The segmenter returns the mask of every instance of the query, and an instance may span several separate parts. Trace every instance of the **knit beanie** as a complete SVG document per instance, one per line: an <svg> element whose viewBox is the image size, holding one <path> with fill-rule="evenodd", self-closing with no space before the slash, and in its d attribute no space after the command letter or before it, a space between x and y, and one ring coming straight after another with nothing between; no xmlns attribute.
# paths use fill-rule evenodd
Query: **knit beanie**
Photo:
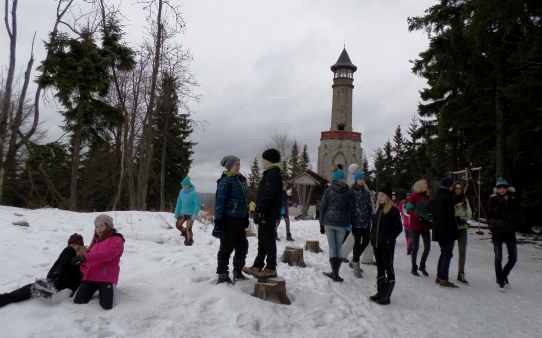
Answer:
<svg viewBox="0 0 542 338"><path fill-rule="evenodd" d="M496 187L504 186L507 187L509 186L507 180L505 178L501 177L497 179L496 183Z"/></svg>
<svg viewBox="0 0 542 338"><path fill-rule="evenodd" d="M365 173L360 172L356 172L356 174L354 176L354 181L356 182L360 179L364 179L366 178L364 174Z"/></svg>
<svg viewBox="0 0 542 338"><path fill-rule="evenodd" d="M348 168L348 170L350 174L354 174L354 172L360 167L356 164L351 164Z"/></svg>
<svg viewBox="0 0 542 338"><path fill-rule="evenodd" d="M444 177L443 179L442 177L440 184L442 187L449 188L453 185L453 181L452 179L448 177Z"/></svg>
<svg viewBox="0 0 542 338"><path fill-rule="evenodd" d="M272 163L276 163L280 162L280 154L278 150L271 148L272 149L268 149L262 153L262 158Z"/></svg>
<svg viewBox="0 0 542 338"><path fill-rule="evenodd" d="M235 163L240 159L235 156L232 155L226 156L221 160L220 164L228 171L235 165Z"/></svg>
<svg viewBox="0 0 542 338"><path fill-rule="evenodd" d="M338 169L332 173L332 176L333 180L341 180L345 178L345 175L343 171L344 170Z"/></svg>
<svg viewBox="0 0 542 338"><path fill-rule="evenodd" d="M78 244L84 246L84 241L82 235L81 235L77 233L73 233L75 234L71 235L68 241L68 245L74 244Z"/></svg>
<svg viewBox="0 0 542 338"><path fill-rule="evenodd" d="M96 223L103 222L107 226L111 228L114 228L113 218L110 216L105 214L101 214L96 217L94 221L95 226L98 224Z"/></svg>
<svg viewBox="0 0 542 338"><path fill-rule="evenodd" d="M378 192L381 192L385 194L391 199L392 197L392 188L390 183L388 181L385 185L380 188L379 188Z"/></svg>
<svg viewBox="0 0 542 338"><path fill-rule="evenodd" d="M190 186L192 185L190 180L189 177L185 177L182 182L182 186Z"/></svg>

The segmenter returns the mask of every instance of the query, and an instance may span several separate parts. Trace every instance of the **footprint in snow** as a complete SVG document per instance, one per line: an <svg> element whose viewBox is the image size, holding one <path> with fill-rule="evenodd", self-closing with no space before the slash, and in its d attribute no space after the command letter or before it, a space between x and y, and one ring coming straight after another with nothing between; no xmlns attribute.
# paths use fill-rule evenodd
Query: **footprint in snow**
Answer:
<svg viewBox="0 0 542 338"><path fill-rule="evenodd" d="M96 336L99 338L104 338L111 337L117 334L115 333L117 332L111 331L104 331L100 333Z"/></svg>

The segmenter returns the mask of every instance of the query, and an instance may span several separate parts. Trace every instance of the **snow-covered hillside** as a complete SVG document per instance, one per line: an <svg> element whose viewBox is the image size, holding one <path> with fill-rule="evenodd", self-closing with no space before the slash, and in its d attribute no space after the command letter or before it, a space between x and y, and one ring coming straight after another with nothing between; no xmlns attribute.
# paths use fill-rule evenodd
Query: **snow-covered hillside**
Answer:
<svg viewBox="0 0 542 338"><path fill-rule="evenodd" d="M321 235L316 221L292 222L292 233L297 245L302 247L307 239L318 239L324 252L319 254L305 252L306 268L290 267L280 262L277 268L279 275L285 278L291 305L279 305L251 297L255 280L239 282L235 285L216 285L216 257L219 241L195 225L194 246L185 247L177 229L169 229L155 212L108 212L115 220L116 226L126 239L115 308L109 311L101 310L96 297L87 305L74 305L68 297L53 305L40 300L32 300L0 308L0 336L7 337L338 337L540 337L542 333L540 318L542 295L540 291L542 250L538 244L523 244L518 247L518 262L510 277L511 289L503 293L497 292L493 266L493 248L488 235L476 235L474 230L469 231L466 277L472 285L453 290L443 289L434 284L438 247L434 242L428 263L430 278L415 277L410 274L410 257L406 253L403 233L399 237L395 260L397 283L390 305L383 306L370 302L367 297L374 293L376 267L364 265L363 279L356 279L345 263L340 272L345 279L344 283L334 283L321 272L329 270L327 239ZM93 220L98 213L77 213L53 209L29 210L0 206L0 292L7 292L45 276L73 232L82 233L88 243L93 233ZM278 255L290 243L286 241L283 223L279 229ZM256 254L257 240L252 236L246 265L251 265ZM451 278L457 275L457 256L455 252L450 271ZM12 221L29 221L30 227L13 226ZM159 213L166 219L173 225L173 214Z"/></svg>

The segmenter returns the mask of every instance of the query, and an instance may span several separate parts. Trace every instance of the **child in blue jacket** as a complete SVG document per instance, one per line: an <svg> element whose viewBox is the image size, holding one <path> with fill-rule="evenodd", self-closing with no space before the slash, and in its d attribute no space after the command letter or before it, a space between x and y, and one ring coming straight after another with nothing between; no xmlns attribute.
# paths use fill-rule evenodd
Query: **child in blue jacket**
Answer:
<svg viewBox="0 0 542 338"><path fill-rule="evenodd" d="M185 236L184 245L191 246L194 242L192 228L194 220L196 219L199 213L201 205L200 200L194 186L191 183L190 179L187 177L182 180L182 188L178 196L175 212L175 218L177 219L176 226L179 231L181 231L181 236ZM182 225L186 222L186 228Z"/></svg>

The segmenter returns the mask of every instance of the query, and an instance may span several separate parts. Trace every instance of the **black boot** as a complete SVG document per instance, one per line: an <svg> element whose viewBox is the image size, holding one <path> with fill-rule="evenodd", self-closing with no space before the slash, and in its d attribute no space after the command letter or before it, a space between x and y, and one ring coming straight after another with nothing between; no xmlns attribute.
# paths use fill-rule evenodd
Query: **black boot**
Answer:
<svg viewBox="0 0 542 338"><path fill-rule="evenodd" d="M411 270L411 274L417 277L420 277L419 273L416 271L418 271L418 267L417 265L413 265Z"/></svg>
<svg viewBox="0 0 542 338"><path fill-rule="evenodd" d="M228 284L234 285L235 283L235 282L231 280L228 274L229 273L224 273L226 274L220 274L218 279L217 284L227 283Z"/></svg>
<svg viewBox="0 0 542 338"><path fill-rule="evenodd" d="M386 283L386 284L384 296L377 301L378 304L382 305L386 305L390 304L390 300L395 284L395 280L393 280Z"/></svg>
<svg viewBox="0 0 542 338"><path fill-rule="evenodd" d="M334 276L333 279L334 282L343 282L344 280L339 275L339 271L342 264L342 259L338 257L334 258L333 258L335 262L334 267L335 267L333 271Z"/></svg>
<svg viewBox="0 0 542 338"><path fill-rule="evenodd" d="M334 259L336 258L329 258L330 265L332 270L332 272L323 272L324 275L332 279L334 279L334 270L335 272L334 265Z"/></svg>
<svg viewBox="0 0 542 338"><path fill-rule="evenodd" d="M377 278L377 283L376 281L377 289L377 293L374 295L369 297L371 300L376 302L377 301L381 298L383 297L385 289L386 282L386 278L383 276Z"/></svg>
<svg viewBox="0 0 542 338"><path fill-rule="evenodd" d="M424 276L427 277L429 276L428 272L426 270L425 266L420 266L419 271L421 271Z"/></svg>

